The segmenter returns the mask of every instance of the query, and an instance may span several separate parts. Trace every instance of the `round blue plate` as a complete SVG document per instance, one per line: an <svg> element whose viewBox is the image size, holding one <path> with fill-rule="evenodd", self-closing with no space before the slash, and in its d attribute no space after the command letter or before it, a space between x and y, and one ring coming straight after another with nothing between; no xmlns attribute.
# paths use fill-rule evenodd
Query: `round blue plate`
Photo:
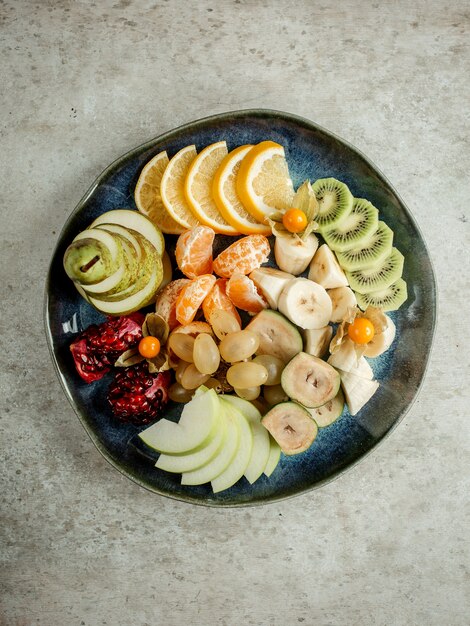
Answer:
<svg viewBox="0 0 470 626"><path fill-rule="evenodd" d="M427 249L413 217L388 181L367 158L350 145L312 122L287 113L256 109L220 114L190 123L164 134L129 152L110 165L96 180L72 213L61 233L51 263L46 286L45 317L47 338L59 379L68 398L87 432L98 449L113 466L140 485L156 493L195 504L215 506L245 506L275 501L313 489L336 477L363 457L383 439L403 417L411 405L420 387L429 357L436 316L436 292L434 275ZM64 272L61 262L65 249L79 231L84 230L98 215L115 208L134 208L133 191L141 169L158 152L165 149L170 157L187 144L195 144L198 150L216 141L226 140L229 150L243 144L254 144L267 139L283 144L295 189L306 179L334 177L346 182L355 197L368 198L379 210L380 216L394 231L394 244L405 256L404 277L408 286L408 301L396 312L391 314L397 326L397 336L392 348L379 358L370 361L380 385L379 390L356 417L352 417L346 410L338 422L321 431L308 452L292 457L284 457L270 478L263 476L252 486L243 478L229 490L214 495L209 485L190 487L180 485L180 476L156 470L153 459L138 444L138 427L121 424L114 420L106 401L106 393L112 374L90 385L83 382L76 373L68 346L78 332L105 319L81 298ZM177 419L181 406L168 406L166 417ZM175 242L168 238L169 248Z"/></svg>

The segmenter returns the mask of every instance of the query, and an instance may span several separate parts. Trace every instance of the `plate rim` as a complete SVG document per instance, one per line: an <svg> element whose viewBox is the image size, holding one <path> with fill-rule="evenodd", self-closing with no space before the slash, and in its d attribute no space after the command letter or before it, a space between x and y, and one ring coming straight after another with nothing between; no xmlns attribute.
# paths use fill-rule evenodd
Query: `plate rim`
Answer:
<svg viewBox="0 0 470 626"><path fill-rule="evenodd" d="M296 114L268 108L248 108L218 113L191 121L169 130L129 150L112 161L95 179L68 216L58 236L51 256L44 288L43 319L47 343L52 362L63 391L82 426L96 448L109 464L133 482L150 492L173 500L187 504L213 508L242 508L272 504L299 496L318 489L336 480L342 475L355 467L382 444L402 421L414 405L419 395L427 375L432 354L437 323L438 305L438 286L433 261L421 229L407 205L395 188L377 165L359 149L348 141L317 123ZM114 460L105 446L84 419L71 394L59 366L54 352L52 331L49 322L49 298L52 262L62 242L63 236L69 225L106 176L123 162L157 144L161 143L179 133L230 117L235 121L245 117L278 118L298 124L307 129L318 131L349 148L370 167L393 193L406 211L407 215L420 237L429 263L431 281L433 288L432 325L430 331L429 348L424 366L423 373L412 399L392 425L372 446L347 465L334 471L331 475L313 484L290 493L266 496L252 501L234 502L227 502L194 498L188 494L172 494L150 485Z"/></svg>

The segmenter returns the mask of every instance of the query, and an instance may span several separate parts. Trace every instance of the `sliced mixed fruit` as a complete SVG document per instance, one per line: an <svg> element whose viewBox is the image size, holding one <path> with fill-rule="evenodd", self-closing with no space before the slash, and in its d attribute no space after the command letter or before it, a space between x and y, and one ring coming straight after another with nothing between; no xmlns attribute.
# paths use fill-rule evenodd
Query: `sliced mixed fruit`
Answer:
<svg viewBox="0 0 470 626"><path fill-rule="evenodd" d="M143 168L135 189L136 211L122 208L104 213L74 239L64 254L64 268L85 300L109 318L103 324L87 328L69 346L79 376L89 384L117 369L106 396L115 419L139 426L156 422L139 434L144 443L160 453L156 468L181 475L184 486L210 483L215 493L229 488L244 476L251 483L274 472L282 455L300 454L311 447L319 432L341 418L346 404L351 415L356 415L380 388L369 362L389 349L396 336L395 322L384 312L398 309L408 296L403 274L404 256L393 245L393 233L370 202L354 196L346 185L332 177L304 183L294 192L283 147L271 141L241 146L229 152L224 140L197 151L195 146L185 146L169 158L167 152L159 152ZM178 424L161 418L168 401L185 404ZM216 255L218 234L238 237ZM165 238L175 234L174 267L165 248ZM265 265L274 256L276 267ZM146 315L139 310L152 304Z"/></svg>
<svg viewBox="0 0 470 626"><path fill-rule="evenodd" d="M271 228L265 219L274 211L284 211L289 208L294 194L283 146L271 141L264 141L256 145L242 145L229 152L226 141L222 140L205 147L198 153L194 145L184 147L169 160L166 150L158 153L142 169L134 193L135 202L138 210L151 219L166 234L178 234L198 224L211 227L215 233L233 236L241 234L271 235Z"/></svg>
<svg viewBox="0 0 470 626"><path fill-rule="evenodd" d="M107 211L94 221L87 229L76 236L65 252L64 257L64 269L75 285L80 294L100 312L110 315L124 315L138 310L154 302L164 276L165 240L160 230L150 219L135 211L123 209Z"/></svg>
<svg viewBox="0 0 470 626"><path fill-rule="evenodd" d="M228 489L245 476L251 485L264 474L269 477L279 462L281 450L275 440L270 437L268 431L262 424L262 415L251 402L232 396L218 396L213 389L200 387L193 398L184 407L178 423L162 419L139 434L145 445L160 453L155 467L168 472L182 474L182 485L199 485L210 482L214 493Z"/></svg>

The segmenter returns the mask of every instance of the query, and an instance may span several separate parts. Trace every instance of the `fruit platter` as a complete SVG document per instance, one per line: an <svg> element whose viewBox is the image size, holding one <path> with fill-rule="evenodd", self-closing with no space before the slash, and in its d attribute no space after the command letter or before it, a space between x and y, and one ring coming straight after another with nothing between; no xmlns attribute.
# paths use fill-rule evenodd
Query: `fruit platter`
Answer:
<svg viewBox="0 0 470 626"><path fill-rule="evenodd" d="M320 486L354 464L377 445L403 417L416 396L426 368L434 330L436 302L434 276L425 244L409 211L377 168L353 147L309 121L276 111L248 110L210 117L173 130L124 155L102 173L71 215L62 232L50 266L45 301L46 332L53 360L66 394L93 442L113 466L141 485L157 493L188 502L216 506L242 506L278 500Z"/></svg>

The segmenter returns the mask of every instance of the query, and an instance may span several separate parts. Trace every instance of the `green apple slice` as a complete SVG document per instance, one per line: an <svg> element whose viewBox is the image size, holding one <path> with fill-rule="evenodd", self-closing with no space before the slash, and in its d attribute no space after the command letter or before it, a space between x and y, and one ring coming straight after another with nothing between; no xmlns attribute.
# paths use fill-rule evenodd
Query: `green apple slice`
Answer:
<svg viewBox="0 0 470 626"><path fill-rule="evenodd" d="M219 451L213 459L201 467L191 472L186 472L182 474L182 479L181 484L186 485L200 485L210 482L222 473L230 464L234 458L239 448L240 442L240 428L239 420L235 419L225 406L220 401L220 407L221 419L226 420L226 437L224 443Z"/></svg>
<svg viewBox="0 0 470 626"><path fill-rule="evenodd" d="M281 454L281 449L277 442L272 438L270 436L270 452L266 466L264 470L264 474L268 477L273 473L279 462Z"/></svg>
<svg viewBox="0 0 470 626"><path fill-rule="evenodd" d="M205 446L198 450L181 455L175 455L161 454L155 465L158 468L171 473L181 473L193 471L206 464L214 458L224 444L227 433L226 420L221 418L214 434L208 440Z"/></svg>
<svg viewBox="0 0 470 626"><path fill-rule="evenodd" d="M253 435L250 425L248 421L241 412L228 402L221 398L221 403L232 417L238 422L240 433L240 441L238 449L233 459L224 471L211 481L212 488L215 493L228 489L236 483L244 474L250 461L253 447Z"/></svg>
<svg viewBox="0 0 470 626"><path fill-rule="evenodd" d="M220 405L218 397L214 390L210 390L186 403L178 423L172 422L166 419L162 419L140 433L139 436L146 445L161 453L168 454L184 454L195 451L213 438L216 430L219 426L220 414Z"/></svg>
<svg viewBox="0 0 470 626"><path fill-rule="evenodd" d="M155 265L147 283L137 292L121 300L107 301L88 296L89 301L95 308L104 313L110 315L124 315L140 309L150 303L155 297L160 285L163 273L161 261Z"/></svg>
<svg viewBox="0 0 470 626"><path fill-rule="evenodd" d="M163 235L158 227L149 219L137 211L126 209L114 209L103 214L94 220L90 227L94 228L102 224L116 224L132 230L136 231L145 237L155 248L161 257L165 247L165 243Z"/></svg>
<svg viewBox="0 0 470 626"><path fill-rule="evenodd" d="M244 474L248 481L252 484L261 476L266 466L270 452L270 439L269 434L265 427L261 424L262 415L252 403L237 396L225 395L224 400L230 403L241 412L248 421L252 430L253 438L253 447L250 460Z"/></svg>

